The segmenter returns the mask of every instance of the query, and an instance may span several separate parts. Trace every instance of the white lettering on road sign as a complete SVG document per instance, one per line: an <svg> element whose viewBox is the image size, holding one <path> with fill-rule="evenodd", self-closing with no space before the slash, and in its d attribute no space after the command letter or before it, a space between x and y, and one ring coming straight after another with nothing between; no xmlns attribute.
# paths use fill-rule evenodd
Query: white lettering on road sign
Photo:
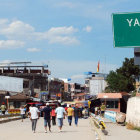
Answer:
<svg viewBox="0 0 140 140"><path fill-rule="evenodd" d="M136 17L134 25L135 26L137 25L140 26L138 19Z"/></svg>
<svg viewBox="0 0 140 140"><path fill-rule="evenodd" d="M129 27L133 26L137 26L135 25L140 26L139 20L136 18L137 19L132 20L134 19L126 19L129 25ZM134 23L131 22L134 21Z"/></svg>
<svg viewBox="0 0 140 140"><path fill-rule="evenodd" d="M127 19L128 22L130 27L131 27L131 23L133 20L132 18L129 22L129 19Z"/></svg>

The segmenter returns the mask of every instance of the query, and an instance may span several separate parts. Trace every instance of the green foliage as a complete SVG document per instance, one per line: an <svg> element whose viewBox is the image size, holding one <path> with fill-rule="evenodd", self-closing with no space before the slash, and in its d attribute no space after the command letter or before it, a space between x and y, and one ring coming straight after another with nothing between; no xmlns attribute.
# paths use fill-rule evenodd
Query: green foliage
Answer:
<svg viewBox="0 0 140 140"><path fill-rule="evenodd" d="M109 75L107 76L107 80L106 80L108 84L108 87L106 89L106 93L107 91L112 92L130 92L134 90L135 90L135 79L139 76L140 72L140 71L139 67L134 65L134 60L133 58L127 59L129 58L125 58L125 61L123 63L122 67L121 67L114 72L115 71L110 71Z"/></svg>
<svg viewBox="0 0 140 140"><path fill-rule="evenodd" d="M129 94L131 94L131 97L135 97L136 95L136 91L137 90L133 91Z"/></svg>
<svg viewBox="0 0 140 140"><path fill-rule="evenodd" d="M134 130L140 131L140 127L135 127Z"/></svg>
<svg viewBox="0 0 140 140"><path fill-rule="evenodd" d="M134 58L129 58L131 59L125 58L125 62L124 60L122 67L120 67L120 68L116 70L116 72L121 74L127 78L132 80L129 81L134 82L135 82L135 79L139 76L140 72L140 70L138 66L134 65Z"/></svg>
<svg viewBox="0 0 140 140"><path fill-rule="evenodd" d="M108 87L110 90L110 92L118 92L123 91L121 92L126 91L127 91L127 87L128 81L126 77L116 72L112 71L111 71L109 75L107 77Z"/></svg>

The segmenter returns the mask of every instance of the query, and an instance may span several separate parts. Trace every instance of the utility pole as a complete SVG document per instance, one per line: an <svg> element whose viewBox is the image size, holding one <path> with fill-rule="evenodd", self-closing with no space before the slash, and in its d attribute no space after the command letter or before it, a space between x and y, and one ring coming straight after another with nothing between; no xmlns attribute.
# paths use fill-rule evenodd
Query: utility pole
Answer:
<svg viewBox="0 0 140 140"><path fill-rule="evenodd" d="M49 89L50 88L49 85L50 87L49 83L50 85L49 80L49 76L48 78L48 86L47 84L48 88L47 87L48 91L48 99L51 97Z"/></svg>

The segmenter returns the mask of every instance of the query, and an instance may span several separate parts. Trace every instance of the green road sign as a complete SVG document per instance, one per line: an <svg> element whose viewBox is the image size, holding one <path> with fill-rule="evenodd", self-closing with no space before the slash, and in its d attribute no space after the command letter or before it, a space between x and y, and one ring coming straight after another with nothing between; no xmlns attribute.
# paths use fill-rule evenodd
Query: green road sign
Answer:
<svg viewBox="0 0 140 140"><path fill-rule="evenodd" d="M140 47L140 13L118 13L120 14L116 13L118 14L112 14L113 28L114 43L114 47Z"/></svg>

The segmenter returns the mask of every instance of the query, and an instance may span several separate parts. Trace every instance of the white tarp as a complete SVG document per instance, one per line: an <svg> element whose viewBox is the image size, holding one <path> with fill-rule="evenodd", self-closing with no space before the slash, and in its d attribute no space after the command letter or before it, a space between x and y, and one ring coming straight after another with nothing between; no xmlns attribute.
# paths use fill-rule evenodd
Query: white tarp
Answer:
<svg viewBox="0 0 140 140"><path fill-rule="evenodd" d="M18 92L22 92L23 90L23 78L19 78L4 76L0 76L0 90L5 91Z"/></svg>

